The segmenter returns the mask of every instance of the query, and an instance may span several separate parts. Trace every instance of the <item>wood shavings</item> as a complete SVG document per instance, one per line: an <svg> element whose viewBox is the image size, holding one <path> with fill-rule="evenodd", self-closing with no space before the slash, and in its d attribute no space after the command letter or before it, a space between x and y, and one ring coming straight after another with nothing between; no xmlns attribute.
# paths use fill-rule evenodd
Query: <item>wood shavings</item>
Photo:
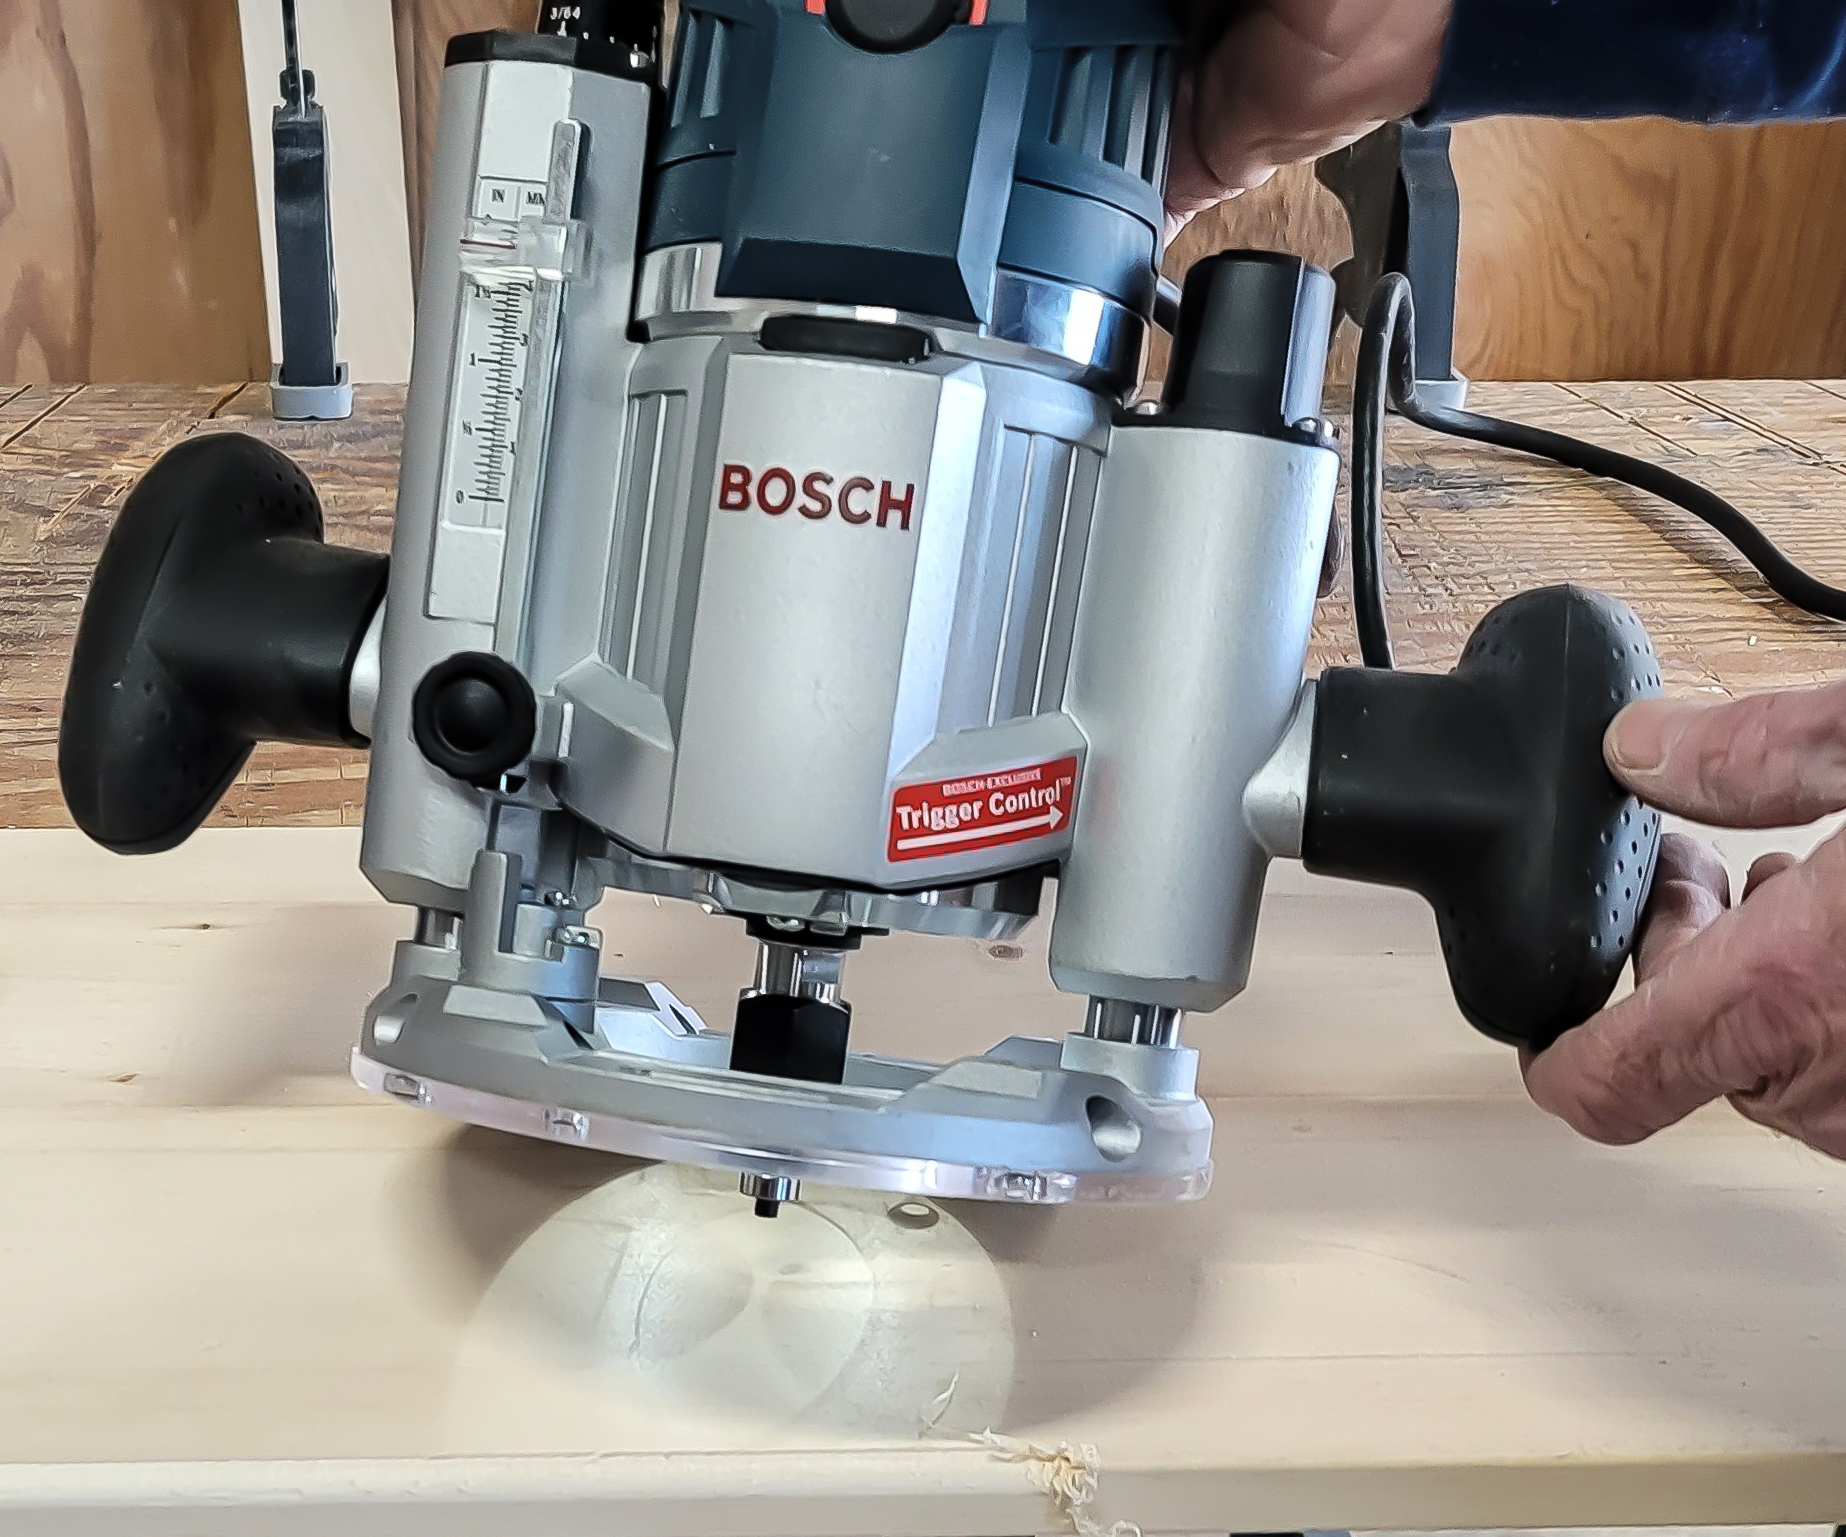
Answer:
<svg viewBox="0 0 1846 1537"><path fill-rule="evenodd" d="M1101 1465L1098 1449L1092 1444L1061 1441L1053 1449L1001 1435L990 1429L966 1439L983 1446L1001 1460L1025 1465L1032 1480L1058 1507L1077 1537L1143 1537L1139 1525L1120 1520L1105 1528L1090 1513L1098 1494Z"/></svg>
<svg viewBox="0 0 1846 1537"><path fill-rule="evenodd" d="M1001 1434L989 1428L975 1435L943 1434L938 1428L948 1411L961 1379L958 1371L943 1392L930 1402L919 1416L919 1437L961 1440L983 1447L1001 1461L1025 1465L1032 1482L1053 1501L1077 1537L1144 1537L1136 1523L1120 1520L1104 1528L1090 1512L1099 1493L1101 1466L1099 1451L1093 1444L1061 1441L1052 1449Z"/></svg>
<svg viewBox="0 0 1846 1537"><path fill-rule="evenodd" d="M935 1433L948 1410L960 1382L960 1373L956 1372L943 1392L933 1399L920 1416L919 1436L927 1437Z"/></svg>
<svg viewBox="0 0 1846 1537"><path fill-rule="evenodd" d="M962 1387L962 1373L956 1373L917 1418L917 1437L939 1436L987 1448L998 1460L1025 1465L1026 1475L1060 1512L1078 1537L1141 1537L1141 1529L1131 1520L1118 1520L1107 1527L1089 1513L1097 1501L1097 1490L1102 1480L1102 1458L1093 1445L1060 1441L1056 1447L1041 1447L988 1428L976 1436L946 1436L938 1429L954 1399L954 1389Z"/></svg>

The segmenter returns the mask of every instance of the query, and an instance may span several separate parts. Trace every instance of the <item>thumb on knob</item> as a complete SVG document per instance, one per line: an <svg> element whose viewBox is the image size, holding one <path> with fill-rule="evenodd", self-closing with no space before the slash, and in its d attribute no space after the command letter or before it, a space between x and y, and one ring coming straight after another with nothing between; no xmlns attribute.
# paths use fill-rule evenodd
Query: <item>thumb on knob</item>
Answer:
<svg viewBox="0 0 1846 1537"><path fill-rule="evenodd" d="M1799 825L1846 808L1846 681L1817 687L1768 693L1722 703L1650 698L1628 706L1613 723L1605 739L1605 757L1615 777L1651 805L1710 825L1745 828Z"/></svg>

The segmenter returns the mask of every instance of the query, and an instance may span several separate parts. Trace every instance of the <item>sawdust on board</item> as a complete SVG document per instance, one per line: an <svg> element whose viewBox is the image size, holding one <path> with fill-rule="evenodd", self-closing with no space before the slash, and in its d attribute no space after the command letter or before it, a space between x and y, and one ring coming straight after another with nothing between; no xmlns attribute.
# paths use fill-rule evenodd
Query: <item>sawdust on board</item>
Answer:
<svg viewBox="0 0 1846 1537"><path fill-rule="evenodd" d="M982 1447L1000 1461L1023 1465L1035 1487L1051 1499L1077 1537L1143 1537L1139 1525L1121 1519L1105 1527L1091 1513L1099 1492L1102 1459L1095 1444L1061 1441L1051 1448L1000 1434L990 1428L975 1434L943 1433L939 1428L960 1382L958 1373L940 1396L930 1402L920 1419L920 1437L957 1440Z"/></svg>

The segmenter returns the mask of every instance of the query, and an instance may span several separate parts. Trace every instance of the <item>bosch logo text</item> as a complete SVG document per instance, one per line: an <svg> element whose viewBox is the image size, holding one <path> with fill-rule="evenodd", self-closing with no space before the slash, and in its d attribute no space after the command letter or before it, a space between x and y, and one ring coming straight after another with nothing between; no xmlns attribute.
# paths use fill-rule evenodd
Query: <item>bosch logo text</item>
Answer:
<svg viewBox="0 0 1846 1537"><path fill-rule="evenodd" d="M725 512L759 511L775 518L792 513L817 523L836 515L847 524L910 531L917 512L917 489L913 482L900 488L891 479L880 482L859 475L841 481L828 472L815 470L799 477L786 467L771 467L759 473L744 464L726 463L719 473L717 508Z"/></svg>

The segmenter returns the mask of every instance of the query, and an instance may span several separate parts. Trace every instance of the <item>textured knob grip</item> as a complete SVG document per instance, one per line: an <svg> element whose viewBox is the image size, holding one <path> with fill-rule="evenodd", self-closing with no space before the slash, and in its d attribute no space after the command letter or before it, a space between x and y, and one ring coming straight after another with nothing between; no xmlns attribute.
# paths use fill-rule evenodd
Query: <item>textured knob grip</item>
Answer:
<svg viewBox="0 0 1846 1537"><path fill-rule="evenodd" d="M1491 612L1471 638L1455 671L1445 676L1362 669L1331 669L1320 682L1303 842L1303 861L1316 872L1414 889L1432 903L1457 1002L1473 1024L1498 1040L1540 1050L1605 1004L1632 949L1656 859L1660 818L1619 787L1603 763L1602 740L1614 716L1629 703L1660 691L1655 653L1637 616L1616 600L1574 586L1522 594Z"/></svg>
<svg viewBox="0 0 1846 1537"><path fill-rule="evenodd" d="M305 476L288 458L255 438L227 433L193 438L166 453L130 493L101 556L79 626L60 724L58 775L76 824L102 845L123 853L156 853L181 843L209 814L259 740L365 745L347 715L352 664L385 589L387 558L324 544L319 501Z"/></svg>

